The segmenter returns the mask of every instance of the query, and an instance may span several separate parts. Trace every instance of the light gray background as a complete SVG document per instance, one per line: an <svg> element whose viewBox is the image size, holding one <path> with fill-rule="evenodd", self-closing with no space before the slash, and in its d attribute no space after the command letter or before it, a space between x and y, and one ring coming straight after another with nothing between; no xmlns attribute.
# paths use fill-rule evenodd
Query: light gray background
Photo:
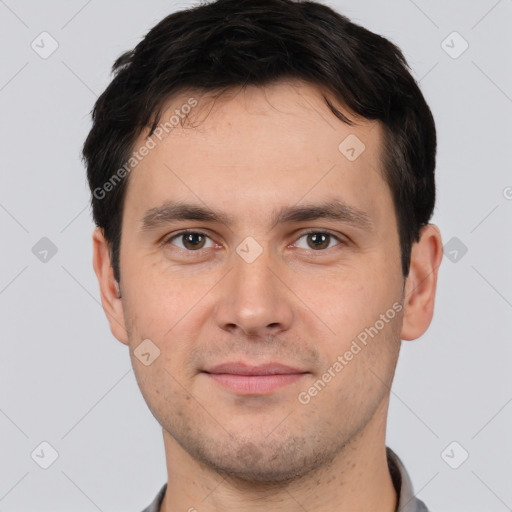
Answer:
<svg viewBox="0 0 512 512"><path fill-rule="evenodd" d="M110 65L123 50L131 49L154 24L166 15L192 3L163 1L30 1L0 0L0 105L2 117L0 140L0 215L1 231L0 310L1 314L0 401L0 511L141 511L167 479L161 430L142 399L131 368L127 347L112 337L99 301L98 285L91 264L91 235L93 228L88 205L89 194L79 152L90 126L89 113L97 96L108 85ZM341 0L328 3L355 21L393 40L402 48L430 104L437 123L439 142L437 173L438 199L433 222L440 226L445 244L455 236L469 251L454 263L445 256L440 270L436 312L429 331L418 341L404 343L391 398L387 443L404 459L418 494L433 511L499 512L512 509L512 384L511 380L512 284L512 176L510 158L512 106L511 49L512 1ZM49 58L43 59L30 46L43 30L49 32L60 46ZM45 470L30 457L44 440L58 451L58 460ZM59 251L46 262L40 261L31 249L43 237L48 237ZM457 469L451 469L440 454L454 440L461 446L448 453L452 466L466 449L470 457ZM451 57L463 48L463 40L449 35L456 30L470 46L458 59Z"/></svg>

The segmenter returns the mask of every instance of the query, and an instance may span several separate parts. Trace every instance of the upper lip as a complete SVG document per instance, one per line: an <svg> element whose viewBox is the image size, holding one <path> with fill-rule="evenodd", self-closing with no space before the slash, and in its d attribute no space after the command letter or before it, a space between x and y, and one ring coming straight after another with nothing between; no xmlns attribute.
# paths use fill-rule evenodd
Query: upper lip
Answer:
<svg viewBox="0 0 512 512"><path fill-rule="evenodd" d="M207 370L203 370L207 373L216 374L251 375L279 375L292 374L307 373L302 370L275 362L258 365L253 365L241 362L228 362L210 368Z"/></svg>

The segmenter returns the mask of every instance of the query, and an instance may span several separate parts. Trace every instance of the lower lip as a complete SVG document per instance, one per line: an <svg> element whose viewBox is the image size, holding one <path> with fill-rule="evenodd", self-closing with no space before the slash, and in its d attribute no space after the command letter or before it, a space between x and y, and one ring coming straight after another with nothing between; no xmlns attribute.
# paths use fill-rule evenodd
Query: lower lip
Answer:
<svg viewBox="0 0 512 512"><path fill-rule="evenodd" d="M267 394L275 390L296 382L306 375L305 373L295 374L259 375L245 375L223 374L207 374L207 375L221 385L239 394L250 395L256 395Z"/></svg>

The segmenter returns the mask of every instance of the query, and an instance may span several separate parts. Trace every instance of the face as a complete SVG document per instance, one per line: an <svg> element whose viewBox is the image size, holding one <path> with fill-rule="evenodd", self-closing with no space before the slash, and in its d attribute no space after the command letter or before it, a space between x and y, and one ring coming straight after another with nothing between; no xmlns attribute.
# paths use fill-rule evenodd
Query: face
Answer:
<svg viewBox="0 0 512 512"><path fill-rule="evenodd" d="M380 124L362 119L350 127L333 116L318 89L305 83L282 83L262 88L251 87L221 96L212 104L206 96L194 96L198 102L189 115L191 125L178 126L156 144L130 174L123 216L120 266L122 305L111 328L118 339L129 345L135 374L146 402L171 442L208 468L250 481L279 482L305 474L331 461L379 416L383 419L401 340L403 287L397 226L390 189L383 178ZM225 362L259 368L259 376L233 376L237 369L214 369ZM268 371L277 371L276 363L293 368L288 375L261 376L263 364ZM163 121L188 101L191 95L175 98ZM143 340L146 364L135 355ZM136 142L135 149L146 144L145 134Z"/></svg>

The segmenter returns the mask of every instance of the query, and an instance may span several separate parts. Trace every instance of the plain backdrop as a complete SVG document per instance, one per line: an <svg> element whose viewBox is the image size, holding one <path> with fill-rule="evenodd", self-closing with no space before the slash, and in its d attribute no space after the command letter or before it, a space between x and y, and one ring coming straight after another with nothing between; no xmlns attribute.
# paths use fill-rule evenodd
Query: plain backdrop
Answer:
<svg viewBox="0 0 512 512"><path fill-rule="evenodd" d="M0 293L1 337L0 378L0 511L139 511L148 505L167 478L161 430L141 396L132 371L127 347L118 342L111 334L99 300L98 286L92 267L91 235L93 228L89 207L89 191L79 154L90 125L90 112L96 98L110 81L110 66L121 52L133 48L153 25L169 13L193 4L184 1L0 0L0 145L0 228L1 244ZM511 0L392 0L332 0L328 4L355 21L400 45L432 109L438 128L437 201L433 222L440 226L445 246L434 319L425 336L413 342L404 342L392 391L387 441L408 467L417 494L433 512L500 512L512 509L512 383L511 379L512 285L512 172L510 150L512 143ZM40 467L53 456L59 456L47 470Z"/></svg>

